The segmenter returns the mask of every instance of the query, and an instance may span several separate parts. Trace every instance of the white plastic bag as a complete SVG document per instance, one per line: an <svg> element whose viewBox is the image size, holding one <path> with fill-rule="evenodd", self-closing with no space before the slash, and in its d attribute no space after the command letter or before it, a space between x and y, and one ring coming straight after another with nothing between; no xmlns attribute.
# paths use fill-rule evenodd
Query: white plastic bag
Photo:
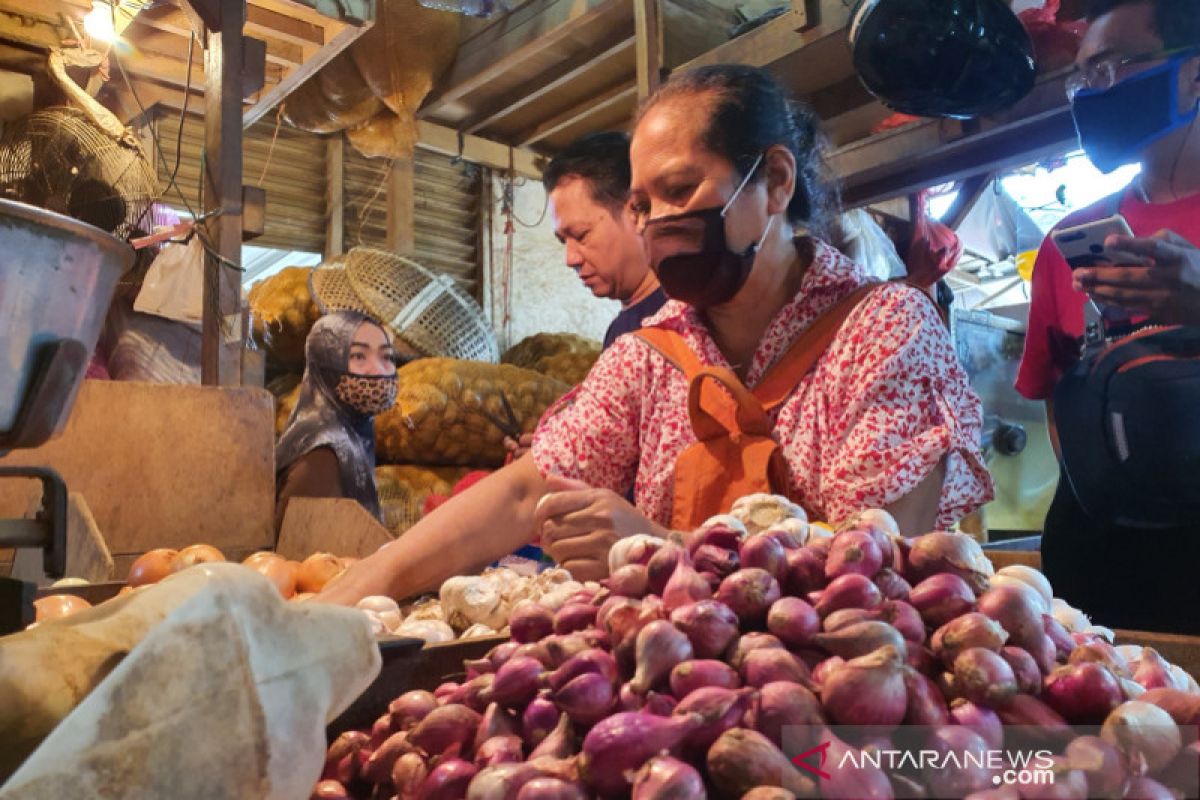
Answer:
<svg viewBox="0 0 1200 800"><path fill-rule="evenodd" d="M134 310L185 323L197 323L201 321L203 312L204 280L204 251L200 238L194 235L188 244L165 244L149 268L134 304Z"/></svg>
<svg viewBox="0 0 1200 800"><path fill-rule="evenodd" d="M862 209L853 209L841 215L834 223L831 243L844 254L864 267L870 277L883 281L904 276L907 270L894 245L868 212Z"/></svg>

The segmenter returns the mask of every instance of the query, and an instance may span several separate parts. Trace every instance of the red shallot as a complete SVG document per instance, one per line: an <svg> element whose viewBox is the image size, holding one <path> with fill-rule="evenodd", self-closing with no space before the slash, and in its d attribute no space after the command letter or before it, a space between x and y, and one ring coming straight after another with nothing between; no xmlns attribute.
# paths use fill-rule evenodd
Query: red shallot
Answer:
<svg viewBox="0 0 1200 800"><path fill-rule="evenodd" d="M537 769L528 763L514 763L512 764L502 764L481 769L472 780L467 790L466 800L517 800L521 787L539 776ZM405 794L398 792L398 800L405 800Z"/></svg>
<svg viewBox="0 0 1200 800"><path fill-rule="evenodd" d="M883 568L872 578L886 600L896 600L907 601L912 590L911 584L895 571L889 568Z"/></svg>
<svg viewBox="0 0 1200 800"><path fill-rule="evenodd" d="M1064 745L1074 734L1066 721L1055 711L1039 699L1029 694L1016 694L1002 708L995 709L1002 722L1006 725L1023 727L1032 731L1038 731L1040 740L1056 746Z"/></svg>
<svg viewBox="0 0 1200 800"><path fill-rule="evenodd" d="M781 583L788 596L804 596L811 592L825 588L824 566L825 558L815 549L807 546L787 553L787 575Z"/></svg>
<svg viewBox="0 0 1200 800"><path fill-rule="evenodd" d="M926 629L923 619L915 607L904 601L898 600L885 600L881 605L869 610L868 618L890 624L900 632L906 641L918 645L924 644L926 637Z"/></svg>
<svg viewBox="0 0 1200 800"><path fill-rule="evenodd" d="M623 565L610 575L605 584L614 595L641 598L648 592L648 573L646 565L636 563Z"/></svg>
<svg viewBox="0 0 1200 800"><path fill-rule="evenodd" d="M731 689L740 688L741 682L738 673L722 661L706 659L684 661L673 668L669 677L669 684L674 698L681 699L698 689L708 686L715 686Z"/></svg>
<svg viewBox="0 0 1200 800"><path fill-rule="evenodd" d="M821 630L827 633L831 633L861 622L871 618L872 609L862 608L847 608L832 612L821 621Z"/></svg>
<svg viewBox="0 0 1200 800"><path fill-rule="evenodd" d="M717 738L728 729L739 726L757 697L757 692L749 687L733 690L717 687L704 687L693 692L679 702L673 711L675 715L698 715L703 723L688 734L684 741L686 752L703 755Z"/></svg>
<svg viewBox="0 0 1200 800"><path fill-rule="evenodd" d="M820 630L821 621L814 608L803 600L795 597L783 597L775 602L770 608L767 615L767 630L789 646L796 647L806 646Z"/></svg>
<svg viewBox="0 0 1200 800"><path fill-rule="evenodd" d="M977 542L966 534L942 531L935 531L913 539L906 559L911 575L905 575L911 580L922 581L936 574L954 574L964 579L976 595L981 594L988 588L988 576L990 572L990 564Z"/></svg>
<svg viewBox="0 0 1200 800"><path fill-rule="evenodd" d="M613 656L606 651L598 648L593 648L574 655L555 671L545 676L545 681L551 690L556 691L568 682L578 676L590 672L600 673L611 683L615 684L619 677L617 664Z"/></svg>
<svg viewBox="0 0 1200 800"><path fill-rule="evenodd" d="M554 629L554 613L548 608L536 602L527 601L518 604L511 612L509 622L512 639L523 644L538 641L551 634Z"/></svg>
<svg viewBox="0 0 1200 800"><path fill-rule="evenodd" d="M522 716L521 730L526 746L532 749L542 742L560 722L560 713L557 707L550 699L538 697L527 705Z"/></svg>
<svg viewBox="0 0 1200 800"><path fill-rule="evenodd" d="M975 596L970 586L958 575L947 573L939 573L917 583L910 593L908 602L916 608L928 626L936 628L972 609L975 601Z"/></svg>
<svg viewBox="0 0 1200 800"><path fill-rule="evenodd" d="M999 649L1000 656L1007 662L1012 669L1017 683L1018 691L1025 694L1038 694L1041 690L1042 676L1037 664L1029 653L1021 648L1013 646L1005 646Z"/></svg>
<svg viewBox="0 0 1200 800"><path fill-rule="evenodd" d="M1123 700L1123 693L1117 678L1105 667L1093 661L1058 667L1045 679L1041 698L1071 724L1100 724Z"/></svg>
<svg viewBox="0 0 1200 800"><path fill-rule="evenodd" d="M785 681L801 683L809 679L809 670L802 660L787 650L772 648L761 648L747 653L744 657L740 673L746 686L758 688L770 682Z"/></svg>
<svg viewBox="0 0 1200 800"><path fill-rule="evenodd" d="M631 688L640 695L665 682L671 671L676 665L693 657L693 648L688 636L666 620L657 620L645 626L638 634L636 644L636 672L630 683Z"/></svg>
<svg viewBox="0 0 1200 800"><path fill-rule="evenodd" d="M457 745L463 753L472 744L482 718L480 714L463 705L449 704L432 711L413 729L409 732L409 742L430 755L439 755Z"/></svg>
<svg viewBox="0 0 1200 800"><path fill-rule="evenodd" d="M695 569L701 574L710 573L722 579L736 571L741 567L740 560L736 549L727 549L714 545L706 544L698 548L692 555L692 559Z"/></svg>
<svg viewBox="0 0 1200 800"><path fill-rule="evenodd" d="M759 732L740 728L733 728L722 734L708 751L706 763L710 779L723 796L740 797L751 790L763 786L779 786L801 797L816 797L816 783L795 767L777 746Z"/></svg>
<svg viewBox="0 0 1200 800"><path fill-rule="evenodd" d="M491 687L490 699L507 708L522 709L536 696L545 669L541 663L532 657L514 657L501 667L495 674Z"/></svg>
<svg viewBox="0 0 1200 800"><path fill-rule="evenodd" d="M671 622L686 635L692 645L695 657L702 659L716 658L723 654L738 634L738 619L735 613L727 606L715 600L702 600L676 608L670 615Z"/></svg>
<svg viewBox="0 0 1200 800"><path fill-rule="evenodd" d="M642 766L635 778L632 793L632 800L689 800L703 798L705 794L703 782L698 772L691 765L669 756L659 756L652 759Z"/></svg>
<svg viewBox="0 0 1200 800"><path fill-rule="evenodd" d="M413 690L402 694L389 704L388 711L391 716L391 724L394 731L407 731L413 727L438 706L436 697L430 692L421 690Z"/></svg>
<svg viewBox="0 0 1200 800"><path fill-rule="evenodd" d="M592 724L602 718L610 712L615 701L614 687L611 681L600 673L590 672L580 675L563 685L553 696L553 701L560 710L567 714L571 721L584 726Z"/></svg>
<svg viewBox="0 0 1200 800"><path fill-rule="evenodd" d="M729 607L736 615L741 623L746 626L762 624L770 607L781 597L780 585L767 571L757 568L745 568L732 573L722 581L714 599Z"/></svg>
<svg viewBox="0 0 1200 800"><path fill-rule="evenodd" d="M747 726L757 730L773 742L782 742L782 727L787 726L814 726L823 725L825 721L819 701L813 693L800 684L784 681L766 683L761 687L757 698L746 717Z"/></svg>
<svg viewBox="0 0 1200 800"><path fill-rule="evenodd" d="M742 542L739 551L739 557L742 568L758 568L765 571L778 581L785 581L788 571L787 552L782 544L774 538L764 534L749 537Z"/></svg>
<svg viewBox="0 0 1200 800"><path fill-rule="evenodd" d="M817 612L822 618L835 611L845 608L873 608L882 602L882 594L870 579L862 575L852 573L833 579L823 591L815 607Z"/></svg>
<svg viewBox="0 0 1200 800"><path fill-rule="evenodd" d="M1071 767L1084 773L1088 783L1090 797L1119 797L1129 778L1121 753L1113 746L1097 736L1085 735L1074 739L1067 747L1065 754Z"/></svg>
<svg viewBox="0 0 1200 800"><path fill-rule="evenodd" d="M761 648L784 648L783 644L778 638L771 634L759 632L752 632L743 635L734 641L727 652L726 662L732 667L740 672L746 655L753 650Z"/></svg>
<svg viewBox="0 0 1200 800"><path fill-rule="evenodd" d="M904 667L899 651L894 646L886 645L872 653L849 660L828 675L821 686L821 697L824 710L834 722L847 725L872 725L886 727L897 725L903 720L907 701L904 677Z"/></svg>
<svg viewBox="0 0 1200 800"><path fill-rule="evenodd" d="M603 797L617 796L629 791L630 781L627 775L637 770L648 760L664 750L672 750L704 722L698 715L684 715L663 717L637 712L623 712L603 719L592 728L584 739L579 769L583 780Z"/></svg>
<svg viewBox="0 0 1200 800"><path fill-rule="evenodd" d="M1017 691L1016 679L1011 667L997 653L978 647L963 650L954 661L953 670L955 685L966 699L986 707L995 709L1004 706Z"/></svg>
<svg viewBox="0 0 1200 800"><path fill-rule="evenodd" d="M902 657L906 651L905 639L897 629L884 622L869 620L859 622L831 633L822 633L814 636L813 641L817 646L831 654L848 659L864 656L886 645L892 646Z"/></svg>
<svg viewBox="0 0 1200 800"><path fill-rule="evenodd" d="M917 671L910 668L903 671L903 677L906 690L906 712L903 720L905 724L920 726L936 726L950 724L952 720L945 700L938 688L931 679Z"/></svg>
<svg viewBox="0 0 1200 800"><path fill-rule="evenodd" d="M682 606L712 597L712 590L707 582L690 564L681 562L677 566L668 581L662 593L662 598L666 611L669 613Z"/></svg>
<svg viewBox="0 0 1200 800"><path fill-rule="evenodd" d="M402 800L408 800L414 797L427 777L429 772L425 757L417 752L409 752L399 757L394 764L391 775L391 782L398 798Z"/></svg>
<svg viewBox="0 0 1200 800"><path fill-rule="evenodd" d="M995 711L977 705L967 699L959 699L951 702L950 715L955 723L970 729L980 736L990 749L999 750L1004 742L1003 724Z"/></svg>
<svg viewBox="0 0 1200 800"><path fill-rule="evenodd" d="M935 631L930 641L934 654L946 664L950 666L961 652L972 647L981 647L988 650L999 651L1008 638L1008 634L998 623L979 612L970 612L948 622Z"/></svg>
<svg viewBox="0 0 1200 800"><path fill-rule="evenodd" d="M931 796L957 798L993 785L991 772L988 768L982 751L992 746L973 728L959 724L939 727L928 737L925 747L943 756L953 753L961 759L961 766L949 769L938 766L927 766L923 771L922 776ZM970 753L977 757L970 758Z"/></svg>
<svg viewBox="0 0 1200 800"><path fill-rule="evenodd" d="M535 778L524 784L516 795L515 800L585 800L586 796L581 788L575 784L558 778L542 776Z"/></svg>
<svg viewBox="0 0 1200 800"><path fill-rule="evenodd" d="M415 800L457 800L466 796L468 787L478 771L474 765L460 759L450 759L441 762L430 772L418 790Z"/></svg>
<svg viewBox="0 0 1200 800"><path fill-rule="evenodd" d="M571 723L569 716L564 713L553 730L531 752L529 757L531 761L541 757L566 758L575 755L576 752Z"/></svg>
<svg viewBox="0 0 1200 800"><path fill-rule="evenodd" d="M512 713L493 702L486 708L474 739L474 746L476 750L487 740L496 737L510 735L517 735L520 731L521 723Z"/></svg>
<svg viewBox="0 0 1200 800"><path fill-rule="evenodd" d="M492 737L483 742L475 751L474 764L480 769L505 763L515 763L523 761L522 742L519 736L512 735Z"/></svg>
<svg viewBox="0 0 1200 800"><path fill-rule="evenodd" d="M595 624L598 610L597 606L588 603L578 602L567 602L555 613L553 625L555 634L566 634L586 629Z"/></svg>
<svg viewBox="0 0 1200 800"><path fill-rule="evenodd" d="M872 579L883 566L883 553L875 540L868 531L852 529L837 534L833 539L825 566L825 575L827 579L832 580L847 574L859 574ZM890 557L891 549L889 541L887 551Z"/></svg>
<svg viewBox="0 0 1200 800"><path fill-rule="evenodd" d="M647 572L647 589L649 593L662 595L668 581L680 562L691 563L690 558L686 550L676 543L668 541L654 554L646 566Z"/></svg>

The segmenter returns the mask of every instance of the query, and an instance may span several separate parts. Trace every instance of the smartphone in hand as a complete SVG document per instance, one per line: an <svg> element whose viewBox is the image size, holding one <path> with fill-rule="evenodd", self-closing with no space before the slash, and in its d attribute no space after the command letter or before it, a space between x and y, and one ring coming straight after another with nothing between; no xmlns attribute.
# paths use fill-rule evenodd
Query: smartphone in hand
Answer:
<svg viewBox="0 0 1200 800"><path fill-rule="evenodd" d="M1051 234L1051 238L1072 270L1082 267L1102 265L1140 265L1145 263L1142 257L1105 247L1105 240L1111 235L1121 235L1130 237L1134 235L1123 215L1116 214L1109 217L1075 226L1055 230Z"/></svg>

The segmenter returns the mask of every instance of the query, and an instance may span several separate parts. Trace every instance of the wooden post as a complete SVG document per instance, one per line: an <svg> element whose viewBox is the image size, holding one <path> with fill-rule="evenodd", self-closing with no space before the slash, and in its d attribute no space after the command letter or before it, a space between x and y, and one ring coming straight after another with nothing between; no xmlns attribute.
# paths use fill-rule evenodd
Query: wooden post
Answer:
<svg viewBox="0 0 1200 800"><path fill-rule="evenodd" d="M655 91L660 83L662 66L662 28L658 0L634 0L636 48L636 62L638 97L639 101L643 100Z"/></svg>
<svg viewBox="0 0 1200 800"><path fill-rule="evenodd" d="M205 302L202 333L201 378L204 385L240 385L243 327L241 317L241 273L233 265L240 266L242 235L242 30L245 21L246 5L242 0L217 0L196 5L196 13L207 21L205 56L205 183L204 212L221 211L204 225L209 244L221 260L211 253L205 260ZM210 21L214 9L217 13L217 24Z"/></svg>
<svg viewBox="0 0 1200 800"><path fill-rule="evenodd" d="M411 159L396 159L392 162L388 179L387 196L387 244L389 249L402 255L411 256L415 251L415 208L414 163Z"/></svg>
<svg viewBox="0 0 1200 800"><path fill-rule="evenodd" d="M341 254L344 250L344 139L342 133L337 133L327 141L326 158L326 210L327 214L324 256L328 259Z"/></svg>

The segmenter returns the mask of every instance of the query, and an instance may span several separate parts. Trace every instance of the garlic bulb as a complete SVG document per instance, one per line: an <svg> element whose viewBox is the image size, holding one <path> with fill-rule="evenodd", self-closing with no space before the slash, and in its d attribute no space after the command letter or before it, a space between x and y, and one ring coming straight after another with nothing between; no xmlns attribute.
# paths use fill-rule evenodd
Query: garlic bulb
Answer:
<svg viewBox="0 0 1200 800"><path fill-rule="evenodd" d="M394 631L395 635L419 638L429 643L452 641L455 637L453 629L445 623L433 620L421 620L413 621L411 619L406 621Z"/></svg>
<svg viewBox="0 0 1200 800"><path fill-rule="evenodd" d="M1105 639L1111 644L1115 638L1115 632L1111 629L1103 626L1095 625L1090 625L1082 631L1085 633L1098 635Z"/></svg>
<svg viewBox="0 0 1200 800"><path fill-rule="evenodd" d="M481 637L488 637L498 635L497 631L485 625L477 623L468 628L460 635L459 639L465 639Z"/></svg>
<svg viewBox="0 0 1200 800"><path fill-rule="evenodd" d="M389 632L394 632L402 623L404 619L402 612L398 611L385 611L378 614L378 616Z"/></svg>
<svg viewBox="0 0 1200 800"><path fill-rule="evenodd" d="M1072 607L1060 598L1054 598L1052 602L1052 616L1071 633L1081 632L1091 625L1090 619L1081 611Z"/></svg>
<svg viewBox="0 0 1200 800"><path fill-rule="evenodd" d="M893 516L884 509L865 509L849 517L838 527L838 531L861 526L874 526L883 530L893 537L901 536L898 524Z"/></svg>
<svg viewBox="0 0 1200 800"><path fill-rule="evenodd" d="M701 531L719 525L726 526L738 532L741 538L745 538L748 534L746 526L740 517L730 514L720 514L709 518L702 523L699 527Z"/></svg>
<svg viewBox="0 0 1200 800"><path fill-rule="evenodd" d="M409 612L408 617L415 620L423 620L446 621L443 607L439 600L434 598L427 598L415 604Z"/></svg>
<svg viewBox="0 0 1200 800"><path fill-rule="evenodd" d="M366 609L361 609L362 613L366 616L370 624L372 636L378 638L389 632L387 627L376 612Z"/></svg>
<svg viewBox="0 0 1200 800"><path fill-rule="evenodd" d="M356 605L357 609L370 610L380 614L388 612L394 612L399 613L400 609L396 601L389 597L380 595L363 597Z"/></svg>
<svg viewBox="0 0 1200 800"><path fill-rule="evenodd" d="M812 526L807 522L798 518L791 517L780 521L764 529L763 533L766 534L777 531L784 532L791 535L802 546L806 544L811 534Z"/></svg>
<svg viewBox="0 0 1200 800"><path fill-rule="evenodd" d="M636 534L618 540L609 550L609 570L610 574L614 572L621 567L631 563L633 552L642 552L644 547L652 547L655 551L665 543L664 539L646 534Z"/></svg>
<svg viewBox="0 0 1200 800"><path fill-rule="evenodd" d="M808 520L807 514L801 507L782 496L759 493L745 496L736 500L730 514L743 522L749 534L757 534L776 523L791 517Z"/></svg>
<svg viewBox="0 0 1200 800"><path fill-rule="evenodd" d="M500 588L492 575L482 576L457 576L444 581L439 594L441 606L446 622L458 629L466 629L477 622L496 629L506 623L508 608Z"/></svg>
<svg viewBox="0 0 1200 800"><path fill-rule="evenodd" d="M557 611L574 595L582 589L583 585L574 581L570 581L565 583L559 584L538 598L538 602L552 611Z"/></svg>

